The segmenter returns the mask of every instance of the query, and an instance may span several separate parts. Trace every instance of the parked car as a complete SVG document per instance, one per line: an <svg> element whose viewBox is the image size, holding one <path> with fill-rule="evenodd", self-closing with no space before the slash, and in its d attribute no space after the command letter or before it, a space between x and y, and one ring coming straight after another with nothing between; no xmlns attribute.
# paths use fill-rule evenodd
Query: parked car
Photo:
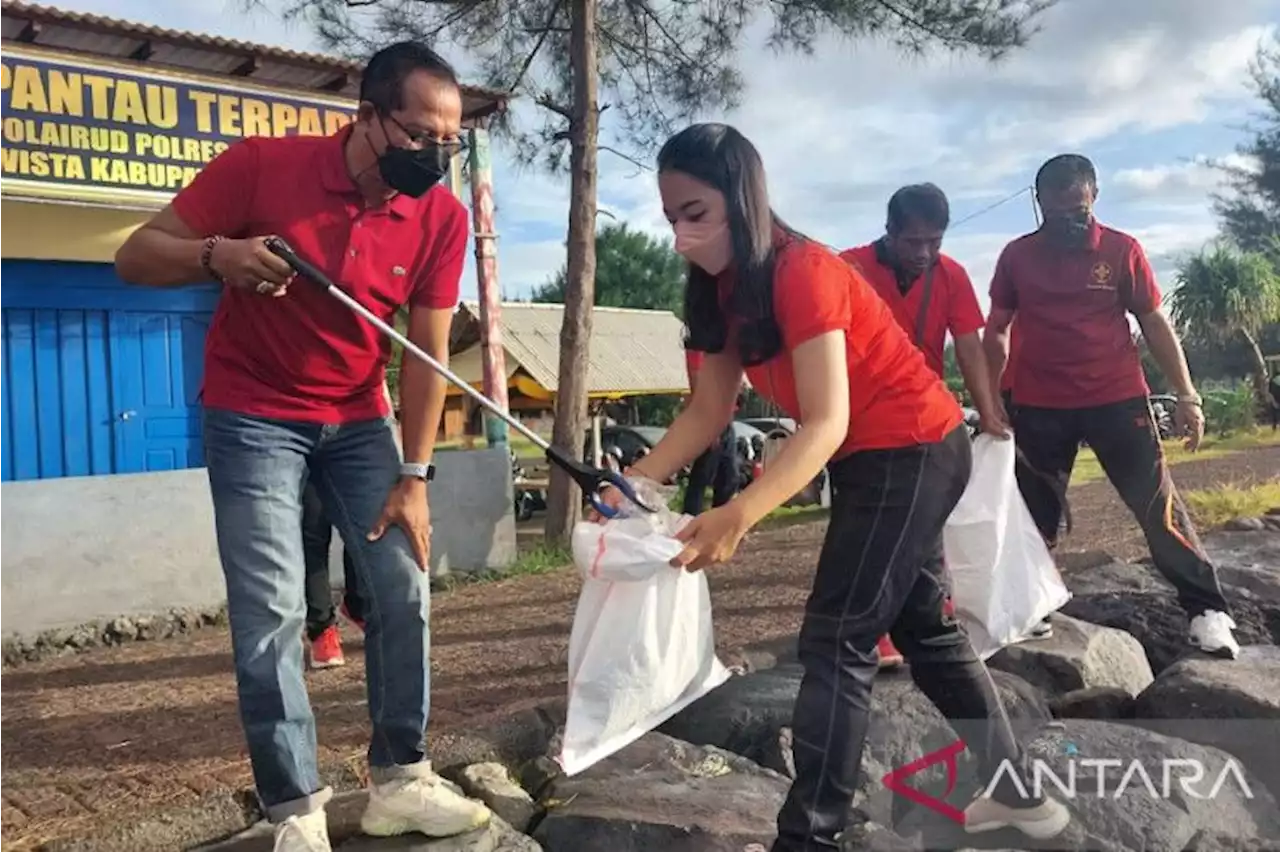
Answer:
<svg viewBox="0 0 1280 852"><path fill-rule="evenodd" d="M759 433L758 443L753 439L754 459L749 468L749 475L741 479L743 487L751 483L763 470L764 445L767 440L774 437L789 438L797 431L796 421L789 417L753 417L735 421L735 430L742 428L749 428ZM796 505L818 501L826 483L827 472L824 468L800 494L788 501L786 505Z"/></svg>
<svg viewBox="0 0 1280 852"><path fill-rule="evenodd" d="M653 426L616 424L601 428L601 447L606 456L613 456L614 460L624 468L633 464L644 455L651 451L666 433L666 428ZM583 458L589 460L592 456L592 437L589 429L584 442ZM612 449L618 451L613 454Z"/></svg>

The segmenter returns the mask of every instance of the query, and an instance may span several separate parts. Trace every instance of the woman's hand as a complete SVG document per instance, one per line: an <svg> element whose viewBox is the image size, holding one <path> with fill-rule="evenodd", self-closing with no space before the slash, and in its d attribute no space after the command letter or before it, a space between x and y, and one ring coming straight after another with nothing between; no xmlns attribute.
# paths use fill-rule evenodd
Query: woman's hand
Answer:
<svg viewBox="0 0 1280 852"><path fill-rule="evenodd" d="M727 504L711 510L694 518L675 534L675 538L685 544L685 549L671 561L672 567L700 570L710 565L723 563L731 559L750 526L738 500L734 500Z"/></svg>

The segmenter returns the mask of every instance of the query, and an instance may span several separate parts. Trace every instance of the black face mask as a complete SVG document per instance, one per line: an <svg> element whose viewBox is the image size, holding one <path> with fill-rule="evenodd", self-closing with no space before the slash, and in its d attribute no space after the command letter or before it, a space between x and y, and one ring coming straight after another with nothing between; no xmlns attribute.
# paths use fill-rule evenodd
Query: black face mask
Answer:
<svg viewBox="0 0 1280 852"><path fill-rule="evenodd" d="M1076 246L1084 244L1087 240L1092 222L1092 217L1090 213L1083 211L1077 211L1068 214L1044 218L1043 227L1047 235L1055 242L1065 246Z"/></svg>
<svg viewBox="0 0 1280 852"><path fill-rule="evenodd" d="M417 150L389 145L377 161L380 174L387 186L399 193L415 198L420 197L442 180L449 170L453 153L446 147L429 142L422 149Z"/></svg>

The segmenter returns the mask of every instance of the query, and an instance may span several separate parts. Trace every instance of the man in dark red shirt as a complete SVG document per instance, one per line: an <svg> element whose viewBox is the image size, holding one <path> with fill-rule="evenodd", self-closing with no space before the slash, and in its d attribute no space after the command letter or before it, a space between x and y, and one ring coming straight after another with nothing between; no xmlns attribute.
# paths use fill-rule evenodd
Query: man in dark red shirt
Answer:
<svg viewBox="0 0 1280 852"><path fill-rule="evenodd" d="M971 280L961 264L940 251L949 222L949 202L944 192L932 183L903 186L889 198L884 236L872 243L844 251L840 257L857 269L892 310L894 317L925 356L927 363L940 378L945 374L944 357L947 334L953 338L956 357L970 395L981 418L982 431L1001 437L1008 435L1002 407L997 403L980 336L984 320ZM887 634L877 644L881 668L895 668L904 661Z"/></svg>
<svg viewBox="0 0 1280 852"><path fill-rule="evenodd" d="M682 510L684 514L700 515L704 509L706 488L712 487L712 507L718 507L729 502L738 490L739 480L732 421L715 442L692 463L687 480ZM686 354L686 363L691 396L703 361L704 353L688 350Z"/></svg>
<svg viewBox="0 0 1280 852"><path fill-rule="evenodd" d="M358 316L310 282L292 280L291 269L264 246L266 236L279 235L388 323L402 306L409 306L408 338L444 363L468 237L466 210L441 182L461 147L461 93L453 68L426 46L408 41L377 52L364 70L357 121L330 137L251 138L235 144L206 166L191 185L121 247L115 260L122 279L158 288L214 279L225 286L206 343L204 439L220 552L226 583L241 715L259 796L276 829L276 852L330 849L323 806L331 794L317 774L315 725L303 678L304 564L301 529L303 485L309 474L353 559L365 608L365 641L372 738L368 753L373 791L361 827L378 837L416 831L432 836L456 835L488 822L487 808L448 790L433 773L423 746L429 703L428 575L430 462L445 397L443 380L415 359L406 359L401 373L402 461L383 388L390 343Z"/></svg>
<svg viewBox="0 0 1280 852"><path fill-rule="evenodd" d="M1133 313L1158 364L1179 395L1175 419L1193 451L1203 436L1204 418L1179 340L1160 308L1161 296L1145 254L1135 238L1099 224L1092 213L1098 184L1092 163L1080 155L1058 155L1044 164L1036 176L1036 195L1045 220L1041 228L1010 243L1000 255L991 285L992 308L984 341L996 384L1006 366L1009 327L1017 319L1019 341L1016 371L1012 380L1013 428L1026 464L1018 469L1019 486L1041 532L1052 547L1057 541L1065 491L1082 440L1094 451L1107 476L1142 527L1156 568L1173 584L1191 621L1189 639L1206 652L1234 658L1240 651L1216 571L1203 550L1171 480L1147 399L1149 393L1127 316Z"/></svg>

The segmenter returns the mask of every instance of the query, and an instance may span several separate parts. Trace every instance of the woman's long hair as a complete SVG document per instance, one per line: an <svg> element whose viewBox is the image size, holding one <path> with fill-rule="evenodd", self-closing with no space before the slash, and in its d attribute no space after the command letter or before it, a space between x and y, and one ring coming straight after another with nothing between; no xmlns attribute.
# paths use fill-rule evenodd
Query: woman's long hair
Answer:
<svg viewBox="0 0 1280 852"><path fill-rule="evenodd" d="M684 319L687 331L685 345L690 350L716 353L725 349L731 319L738 327L737 345L743 365L760 364L777 354L783 345L774 310L775 228L781 228L792 237L801 238L776 216L770 208L763 163L754 145L734 127L717 123L694 124L671 137L659 151L657 162L659 172L674 171L684 173L721 191L726 202L735 284L726 310L721 306L715 278L691 262L684 296Z"/></svg>

